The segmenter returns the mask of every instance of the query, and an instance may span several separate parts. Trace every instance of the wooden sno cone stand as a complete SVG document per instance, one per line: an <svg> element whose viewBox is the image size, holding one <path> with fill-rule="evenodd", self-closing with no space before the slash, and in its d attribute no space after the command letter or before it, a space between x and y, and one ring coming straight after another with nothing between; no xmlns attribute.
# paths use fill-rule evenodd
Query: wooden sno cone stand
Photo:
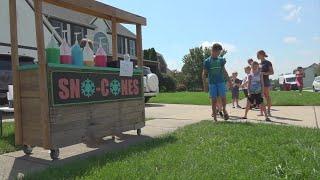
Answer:
<svg viewBox="0 0 320 180"><path fill-rule="evenodd" d="M106 136L113 135L130 130L137 130L137 134L141 135L141 128L145 126L145 118L143 86L142 55L142 43L141 26L146 24L146 19L141 17L93 0L34 0L35 18L38 55L38 65L20 66L18 59L18 52L16 0L10 0L10 19L12 54L12 62L14 82L15 132L15 139L16 145L23 145L25 154L31 154L33 146L37 146L52 150L50 154L52 159L58 159L59 155L59 148L83 142L88 139L100 139ZM51 3L58 6L112 21L112 38L113 60L118 61L117 46L117 23L136 24L137 42L137 56L139 69L135 69L132 77L119 77L119 69L115 68L79 67L69 65L47 64L45 54L44 37L42 17L42 2Z"/></svg>

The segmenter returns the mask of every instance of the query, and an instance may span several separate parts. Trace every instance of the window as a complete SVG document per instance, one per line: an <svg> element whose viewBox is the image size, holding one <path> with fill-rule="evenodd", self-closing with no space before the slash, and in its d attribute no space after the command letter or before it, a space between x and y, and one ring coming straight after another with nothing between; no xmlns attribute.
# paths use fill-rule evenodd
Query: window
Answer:
<svg viewBox="0 0 320 180"><path fill-rule="evenodd" d="M104 49L107 54L110 52L108 52L109 48L108 40L106 34L102 32L99 32L95 34L94 37L94 47L93 49L95 53L99 47L100 42L100 38L101 40L103 49Z"/></svg>
<svg viewBox="0 0 320 180"><path fill-rule="evenodd" d="M78 40L80 43L82 39L85 38L86 34L87 36L87 28L76 25L71 25L71 44L74 44L76 39L76 37L75 33L81 33L79 34L78 35Z"/></svg>
<svg viewBox="0 0 320 180"><path fill-rule="evenodd" d="M125 38L123 36L119 36L117 37L118 49L118 53L121 54L126 54L125 49Z"/></svg>
<svg viewBox="0 0 320 180"><path fill-rule="evenodd" d="M68 43L73 45L75 42L75 33L80 33L78 36L78 41L81 41L87 34L87 28L79 25L69 23L58 19L50 18L49 19L49 20L51 24L55 29L56 27L56 32L58 33L61 38L63 38L63 34L62 30L67 31L69 31L68 32L65 38Z"/></svg>
<svg viewBox="0 0 320 180"><path fill-rule="evenodd" d="M136 41L131 39L129 41L129 54L132 56L136 56Z"/></svg>
<svg viewBox="0 0 320 180"><path fill-rule="evenodd" d="M68 30L68 26L66 22L62 22L62 21L50 18L49 20L51 24L55 29L56 27L56 32L58 33L61 38L63 38L63 35L62 30ZM68 36L66 36L66 41L69 42L68 40Z"/></svg>

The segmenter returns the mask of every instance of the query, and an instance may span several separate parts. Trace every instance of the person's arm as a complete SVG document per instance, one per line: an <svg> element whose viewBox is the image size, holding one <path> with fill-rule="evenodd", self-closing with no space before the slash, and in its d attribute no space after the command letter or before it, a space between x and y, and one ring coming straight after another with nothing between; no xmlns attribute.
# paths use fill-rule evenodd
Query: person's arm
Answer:
<svg viewBox="0 0 320 180"><path fill-rule="evenodd" d="M251 81L251 77L249 75L248 79L247 83L248 81L248 96L250 97L251 94L250 93Z"/></svg>
<svg viewBox="0 0 320 180"><path fill-rule="evenodd" d="M262 74L267 75L274 75L274 70L272 64L270 63L268 67L268 72L265 72Z"/></svg>
<svg viewBox="0 0 320 180"><path fill-rule="evenodd" d="M202 74L203 88L206 93L208 91L208 87L206 86L208 86L206 80L208 76L208 71L205 69L204 68Z"/></svg>
<svg viewBox="0 0 320 180"><path fill-rule="evenodd" d="M248 86L248 77L246 77L243 82L242 87L244 87Z"/></svg>

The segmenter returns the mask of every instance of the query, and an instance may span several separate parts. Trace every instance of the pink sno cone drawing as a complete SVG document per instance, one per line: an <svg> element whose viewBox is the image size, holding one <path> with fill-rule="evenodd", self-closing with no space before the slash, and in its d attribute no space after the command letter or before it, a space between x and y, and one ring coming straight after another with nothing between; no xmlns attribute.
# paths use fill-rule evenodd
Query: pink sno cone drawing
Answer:
<svg viewBox="0 0 320 180"><path fill-rule="evenodd" d="M105 51L102 46L102 39L104 38L100 38L100 42L99 47L97 50L95 58L95 66L100 67L106 67L107 60L107 56Z"/></svg>
<svg viewBox="0 0 320 180"><path fill-rule="evenodd" d="M67 33L67 31L63 31L64 35L64 39L60 47L60 63L63 64L72 64L72 56L71 49L67 42L66 43L65 33Z"/></svg>
<svg viewBox="0 0 320 180"><path fill-rule="evenodd" d="M83 51L84 64L87 66L92 66L96 65L94 63L94 53L90 47L89 43L90 41L88 37L87 36L86 44L83 50Z"/></svg>

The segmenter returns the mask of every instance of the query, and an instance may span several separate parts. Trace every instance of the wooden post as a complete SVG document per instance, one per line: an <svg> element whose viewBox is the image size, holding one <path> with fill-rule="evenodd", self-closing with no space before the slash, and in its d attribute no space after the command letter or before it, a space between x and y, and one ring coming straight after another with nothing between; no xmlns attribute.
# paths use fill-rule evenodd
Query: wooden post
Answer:
<svg viewBox="0 0 320 180"><path fill-rule="evenodd" d="M50 133L49 120L49 109L47 81L47 64L45 56L44 34L43 27L42 6L42 1L44 0L34 0L35 17L36 39L38 52L39 74L39 83L40 93L41 113L41 117L43 128L43 147L49 149L51 145Z"/></svg>
<svg viewBox="0 0 320 180"><path fill-rule="evenodd" d="M142 28L140 24L137 24L136 27L136 44L137 56L138 66L141 67L143 66L143 54L142 50L143 52L142 47Z"/></svg>
<svg viewBox="0 0 320 180"><path fill-rule="evenodd" d="M112 56L113 56L112 60L114 61L118 61L118 50L117 33L118 35L117 30L117 22L115 18L112 18Z"/></svg>
<svg viewBox="0 0 320 180"><path fill-rule="evenodd" d="M17 21L16 1L17 0L10 0L9 2L10 22L10 26L11 46L11 55L12 67L13 75L14 95L14 107L15 131L15 144L18 145L22 145L23 141L22 123L21 120L21 113L20 92L20 75L18 70L19 64L18 43Z"/></svg>

